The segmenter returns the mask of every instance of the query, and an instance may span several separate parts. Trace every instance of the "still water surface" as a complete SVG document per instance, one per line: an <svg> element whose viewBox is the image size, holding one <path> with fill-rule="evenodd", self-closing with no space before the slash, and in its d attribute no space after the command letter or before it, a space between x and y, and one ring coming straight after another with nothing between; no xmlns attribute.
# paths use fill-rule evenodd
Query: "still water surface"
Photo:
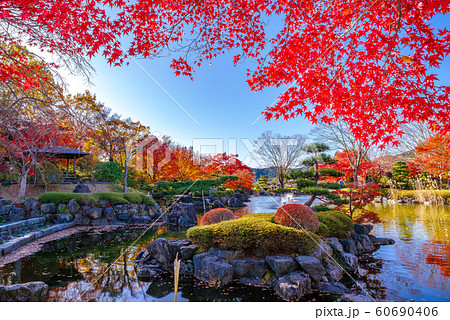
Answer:
<svg viewBox="0 0 450 320"><path fill-rule="evenodd" d="M142 234L143 229L127 229L106 233L86 233L46 244L39 253L4 266L0 266L0 284L7 284L34 281L43 281L51 287L46 301L174 301L173 280L168 277L150 283L137 281L132 263L136 254L157 237L172 239L184 238L184 233L169 231L163 228L156 231L148 232L135 243L133 242ZM381 247L374 255L377 261L365 267L367 274L360 279L360 283L374 300L407 301L450 301L450 206L435 206L398 204L390 205L372 205L373 210L379 212L383 222L375 226L372 233L377 236L396 239L396 245ZM248 287L235 283L220 289L210 288L191 278L182 278L177 298L178 301L280 301L271 289ZM238 210L239 214L266 212L275 212L282 203L282 198L254 197L246 208ZM305 297L305 301L333 299L315 295ZM304 203L308 197L295 197L293 202ZM371 300L364 292L360 293L365 296L364 300Z"/></svg>

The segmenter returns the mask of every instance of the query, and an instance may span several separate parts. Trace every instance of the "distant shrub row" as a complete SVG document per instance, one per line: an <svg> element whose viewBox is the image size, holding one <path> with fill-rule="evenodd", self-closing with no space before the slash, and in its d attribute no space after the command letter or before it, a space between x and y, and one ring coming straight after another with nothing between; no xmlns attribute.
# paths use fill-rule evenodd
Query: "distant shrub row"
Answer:
<svg viewBox="0 0 450 320"><path fill-rule="evenodd" d="M147 195L135 192L136 193L117 193L113 192L91 193L76 193L54 192L48 192L40 195L39 200L42 203L67 204L71 199L75 199L80 205L95 205L98 200L107 200L112 205L134 203L149 205L154 205L155 203L153 199Z"/></svg>

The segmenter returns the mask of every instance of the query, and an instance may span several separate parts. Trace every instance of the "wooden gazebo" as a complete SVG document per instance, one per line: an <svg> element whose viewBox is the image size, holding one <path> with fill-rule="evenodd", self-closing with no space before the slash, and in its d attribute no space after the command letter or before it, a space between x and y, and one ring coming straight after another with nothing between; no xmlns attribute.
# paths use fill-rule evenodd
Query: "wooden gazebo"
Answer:
<svg viewBox="0 0 450 320"><path fill-rule="evenodd" d="M89 153L67 147L61 146L51 145L49 146L44 146L43 149L38 151L38 152L46 155L46 157L56 159L66 159L67 163L66 170L63 170L63 175L62 177L63 181L76 181L76 171L75 173L76 160L85 156L89 155ZM73 158L73 171L69 171L69 163Z"/></svg>

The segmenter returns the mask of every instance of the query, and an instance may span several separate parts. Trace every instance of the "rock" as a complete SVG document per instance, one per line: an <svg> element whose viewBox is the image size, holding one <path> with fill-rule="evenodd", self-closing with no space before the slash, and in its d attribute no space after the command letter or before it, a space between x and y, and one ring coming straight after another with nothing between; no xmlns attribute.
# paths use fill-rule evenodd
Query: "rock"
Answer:
<svg viewBox="0 0 450 320"><path fill-rule="evenodd" d="M239 259L235 259L228 261L234 268L234 277L237 278L247 277L250 278L262 278L268 270L268 266L264 258L243 258Z"/></svg>
<svg viewBox="0 0 450 320"><path fill-rule="evenodd" d="M73 193L91 193L90 189L89 188L86 184L80 183L82 184L79 184L74 188Z"/></svg>
<svg viewBox="0 0 450 320"><path fill-rule="evenodd" d="M150 265L140 265L136 267L136 274L139 279L144 280L153 278L161 276L164 273L162 269L158 268L158 266Z"/></svg>
<svg viewBox="0 0 450 320"><path fill-rule="evenodd" d="M39 208L40 203L37 199L29 198L24 201L24 206L26 211L31 212L29 211L35 210Z"/></svg>
<svg viewBox="0 0 450 320"><path fill-rule="evenodd" d="M52 214L57 212L57 208L56 204L52 203L45 203L47 204L42 204L41 207L43 214Z"/></svg>
<svg viewBox="0 0 450 320"><path fill-rule="evenodd" d="M325 269L323 267L318 259L312 256L297 256L295 259L304 271L306 271L309 275L314 281L319 282L326 273Z"/></svg>
<svg viewBox="0 0 450 320"><path fill-rule="evenodd" d="M174 205L171 212L167 217L167 223L172 226L181 227L191 227L197 225L197 217L195 211L195 205L192 203L179 203L181 204Z"/></svg>
<svg viewBox="0 0 450 320"><path fill-rule="evenodd" d="M184 246L180 247L180 251L181 259L184 260L191 260L192 258L196 253L198 249L198 246L194 245L190 245L188 246Z"/></svg>
<svg viewBox="0 0 450 320"><path fill-rule="evenodd" d="M357 254L358 252L356 246L356 245L353 239L342 239L344 240L339 240L343 248L344 252L353 254Z"/></svg>
<svg viewBox="0 0 450 320"><path fill-rule="evenodd" d="M374 246L378 246L382 244L381 243L379 239L375 236L369 234L368 236L370 240Z"/></svg>
<svg viewBox="0 0 450 320"><path fill-rule="evenodd" d="M138 216L138 210L134 208L130 208L129 211L130 216L135 217L133 216Z"/></svg>
<svg viewBox="0 0 450 320"><path fill-rule="evenodd" d="M325 258L330 258L328 257L332 256L333 252L332 248L327 244L324 242L322 242L307 254L310 256L312 256L316 258L320 261L321 261Z"/></svg>
<svg viewBox="0 0 450 320"><path fill-rule="evenodd" d="M211 205L211 209L222 208L226 208L226 207L220 200L217 200L213 201Z"/></svg>
<svg viewBox="0 0 450 320"><path fill-rule="evenodd" d="M192 275L193 273L193 268L186 263L182 261L180 263L180 274L183 275ZM172 269L173 271L173 266Z"/></svg>
<svg viewBox="0 0 450 320"><path fill-rule="evenodd" d="M68 209L70 214L75 215L81 211L81 207L75 199L71 199L68 203L67 205L67 209Z"/></svg>
<svg viewBox="0 0 450 320"><path fill-rule="evenodd" d="M114 209L109 207L103 209L103 214L104 218L105 218L109 221L113 221L117 220Z"/></svg>
<svg viewBox="0 0 450 320"><path fill-rule="evenodd" d="M120 221L127 221L130 217L128 213L117 213L116 215L116 219Z"/></svg>
<svg viewBox="0 0 450 320"><path fill-rule="evenodd" d="M129 212L129 205L123 204L125 205L116 205L115 208L117 210L117 214L127 214L128 216Z"/></svg>
<svg viewBox="0 0 450 320"><path fill-rule="evenodd" d="M323 240L338 254L345 252L342 245L337 238L327 238Z"/></svg>
<svg viewBox="0 0 450 320"><path fill-rule="evenodd" d="M381 245L390 245L395 244L395 240L387 238L378 238L378 241L379 239Z"/></svg>
<svg viewBox="0 0 450 320"><path fill-rule="evenodd" d="M9 220L12 221L20 221L25 219L26 218L26 214L24 210L21 208L12 208L9 213Z"/></svg>
<svg viewBox="0 0 450 320"><path fill-rule="evenodd" d="M29 217L32 218L37 218L41 216L41 211L37 209L33 209L29 214Z"/></svg>
<svg viewBox="0 0 450 320"><path fill-rule="evenodd" d="M372 231L373 227L372 225L354 224L354 232L357 234L363 235L367 235Z"/></svg>
<svg viewBox="0 0 450 320"><path fill-rule="evenodd" d="M93 226L100 226L109 225L109 223L107 219L93 219L90 224Z"/></svg>
<svg viewBox="0 0 450 320"><path fill-rule="evenodd" d="M150 217L142 216L132 216L128 221L128 223L133 224L150 224L152 223L152 219Z"/></svg>
<svg viewBox="0 0 450 320"><path fill-rule="evenodd" d="M175 257L172 256L172 251L170 247L169 242L167 239L163 238L158 238L155 240L146 247L146 249L151 257L152 257L162 264L167 264L172 263Z"/></svg>
<svg viewBox="0 0 450 320"><path fill-rule="evenodd" d="M162 210L161 210L160 206L155 204L154 206L149 206L148 209L148 214L152 219L156 219L157 218L162 214Z"/></svg>
<svg viewBox="0 0 450 320"><path fill-rule="evenodd" d="M359 263L368 264L375 263L377 260L370 254L362 254L358 256L358 261Z"/></svg>
<svg viewBox="0 0 450 320"><path fill-rule="evenodd" d="M326 283L319 283L317 287L317 290L323 292L333 294L345 294L350 293L352 292L341 283L339 282L328 282Z"/></svg>
<svg viewBox="0 0 450 320"><path fill-rule="evenodd" d="M228 201L228 206L231 207L241 207L245 206L243 202L236 197L231 197Z"/></svg>
<svg viewBox="0 0 450 320"><path fill-rule="evenodd" d="M274 290L279 296L285 300L290 301L297 301L306 294L311 293L311 281L308 276L301 273L290 273L283 277L282 277L275 281L274 286Z"/></svg>
<svg viewBox="0 0 450 320"><path fill-rule="evenodd" d="M359 264L358 263L358 259L355 255L348 253L342 253L340 257L344 268L347 272L354 273L356 273L358 269Z"/></svg>
<svg viewBox="0 0 450 320"><path fill-rule="evenodd" d="M331 282L335 282L339 281L342 277L343 275L343 271L340 265L337 263L333 261L329 260L328 259L325 263L326 276L329 281Z"/></svg>
<svg viewBox="0 0 450 320"><path fill-rule="evenodd" d="M368 236L363 234L357 234L356 236L355 234L356 243L356 247L359 253L361 253L370 252L374 250L374 246L373 246L372 242Z"/></svg>
<svg viewBox="0 0 450 320"><path fill-rule="evenodd" d="M100 208L90 208L86 213L87 216L92 219L99 219L102 215L102 209Z"/></svg>
<svg viewBox="0 0 450 320"><path fill-rule="evenodd" d="M284 275L298 270L299 268L298 264L292 257L284 255L277 255L275 256L266 256L266 261L269 265L270 267L276 274L279 277Z"/></svg>
<svg viewBox="0 0 450 320"><path fill-rule="evenodd" d="M80 213L79 213L75 215L74 222L78 225L83 225L81 226L89 225L91 220L90 218Z"/></svg>
<svg viewBox="0 0 450 320"><path fill-rule="evenodd" d="M55 222L56 224L60 224L69 222L73 220L73 216L71 214L67 213L59 213L55 215L57 216L56 217Z"/></svg>
<svg viewBox="0 0 450 320"><path fill-rule="evenodd" d="M12 201L10 200L0 200L0 206L9 205L13 204L12 203Z"/></svg>
<svg viewBox="0 0 450 320"><path fill-rule="evenodd" d="M194 272L195 276L199 279L213 285L220 286L228 283L232 281L233 277L234 270L232 265L226 262L206 253L202 253L193 256Z"/></svg>
<svg viewBox="0 0 450 320"><path fill-rule="evenodd" d="M0 302L38 302L42 301L45 297L47 293L48 289L48 285L42 282L29 282L27 283L10 285L8 286L0 286Z"/></svg>
<svg viewBox="0 0 450 320"><path fill-rule="evenodd" d="M188 239L179 239L177 240L171 240L169 241L170 245L178 248L179 249L184 246L188 246L192 244L192 241Z"/></svg>
<svg viewBox="0 0 450 320"><path fill-rule="evenodd" d="M98 200L97 203L98 207L103 208L107 208L109 205L110 204L108 200Z"/></svg>
<svg viewBox="0 0 450 320"><path fill-rule="evenodd" d="M5 218L9 218L9 214L10 212L15 206L10 204L5 204L7 205L2 205L0 208L0 217Z"/></svg>
<svg viewBox="0 0 450 320"><path fill-rule="evenodd" d="M267 286L266 282L260 278L255 278L243 277L238 279L238 282L244 285L251 286L261 287L262 286Z"/></svg>
<svg viewBox="0 0 450 320"><path fill-rule="evenodd" d="M224 259L225 260L238 258L242 256L243 256L243 252L238 250L230 250L219 248L217 248L213 247L209 249L208 254L215 256L220 259Z"/></svg>

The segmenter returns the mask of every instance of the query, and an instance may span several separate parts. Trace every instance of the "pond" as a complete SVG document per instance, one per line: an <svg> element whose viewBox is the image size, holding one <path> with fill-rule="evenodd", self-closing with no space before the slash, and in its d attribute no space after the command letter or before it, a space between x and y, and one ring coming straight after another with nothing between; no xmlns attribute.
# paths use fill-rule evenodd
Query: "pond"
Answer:
<svg viewBox="0 0 450 320"><path fill-rule="evenodd" d="M78 234L62 240L47 243L40 252L12 263L0 267L0 284L7 284L34 281L44 281L50 288L46 301L174 301L173 279L167 277L151 282L137 281L132 263L136 254L157 237L176 239L185 237L184 233L169 231L164 228L147 232L142 236L144 229L134 228L105 233L93 232ZM396 239L396 245L382 247L374 253L375 263L364 266L367 274L358 282L374 300L404 301L450 301L450 206L432 206L399 204L391 205L372 205L373 210L378 211L384 222L375 226L372 233L377 236ZM203 285L193 278L182 278L176 301L281 301L272 289L248 287L233 283L220 289L213 288ZM281 197L253 197L247 207L237 210L240 215L248 213L275 212L283 201ZM332 300L337 297L311 295L303 298L307 301L323 301ZM303 203L308 199L307 195L293 198L294 203Z"/></svg>

